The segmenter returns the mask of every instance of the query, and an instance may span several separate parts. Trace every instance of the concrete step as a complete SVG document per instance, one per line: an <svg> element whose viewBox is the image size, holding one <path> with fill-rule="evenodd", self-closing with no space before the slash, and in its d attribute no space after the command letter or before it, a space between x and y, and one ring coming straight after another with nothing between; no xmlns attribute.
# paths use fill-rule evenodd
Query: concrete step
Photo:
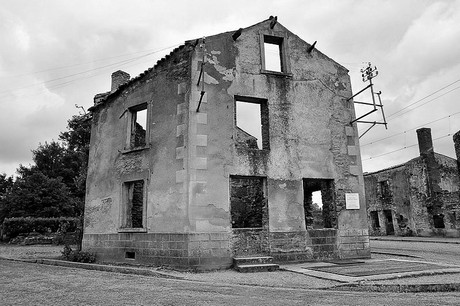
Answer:
<svg viewBox="0 0 460 306"><path fill-rule="evenodd" d="M256 272L260 272L275 271L279 269L279 265L273 263L273 257L267 256L250 256L246 257L234 257L234 269L240 272L247 273Z"/></svg>
<svg viewBox="0 0 460 306"><path fill-rule="evenodd" d="M263 272L268 272L275 271L279 269L279 265L277 264L270 263L266 264L248 264L236 265L235 268L238 272L244 273Z"/></svg>
<svg viewBox="0 0 460 306"><path fill-rule="evenodd" d="M260 264L273 263L273 257L267 256L248 256L244 257L235 257L234 259L234 263L235 265L252 264Z"/></svg>

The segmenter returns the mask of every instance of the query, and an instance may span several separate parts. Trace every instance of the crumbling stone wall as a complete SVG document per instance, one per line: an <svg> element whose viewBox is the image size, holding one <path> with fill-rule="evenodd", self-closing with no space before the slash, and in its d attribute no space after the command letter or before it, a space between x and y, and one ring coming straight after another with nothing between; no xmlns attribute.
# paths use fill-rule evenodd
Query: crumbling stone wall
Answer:
<svg viewBox="0 0 460 306"><path fill-rule="evenodd" d="M218 268L231 266L231 257L241 251L251 254L268 253L282 260L370 257L364 201L363 182L357 126L349 124L354 115L350 78L345 68L317 50L306 52L312 46L279 24L267 20L242 30L239 37L226 33L188 42L137 78L110 93L98 95L92 110L94 115L87 193L84 247L97 252L100 258L127 262L131 260L155 264L188 265L200 268ZM231 222L231 177L263 177L265 208L261 228L247 230L233 229ZM146 190L145 226L141 229L119 229L122 182L144 180ZM325 229L306 229L303 183L305 177L331 181L325 196L327 211ZM235 123L235 100L242 97L250 102L261 103L262 148L256 147L255 139L241 132ZM146 147L126 149L124 139L129 109L146 102L149 115L146 131ZM264 71L262 47L265 35L282 42L283 72ZM357 194L361 205L358 209L346 209L346 193Z"/></svg>
<svg viewBox="0 0 460 306"><path fill-rule="evenodd" d="M378 223L379 227L369 227L370 235L386 235L392 232L397 235L411 235L411 226L407 223L411 216L411 211L409 206L410 200L407 191L409 188L409 182L404 167L395 167L387 170L374 173L372 175L366 174L364 177L365 185L366 203L370 225ZM372 211L378 216L378 222L373 222L371 216ZM389 216L391 216L391 224L389 224ZM388 191L383 189L388 187ZM397 207L394 203L398 203Z"/></svg>
<svg viewBox="0 0 460 306"><path fill-rule="evenodd" d="M458 236L459 225L458 220L458 200L459 180L457 171L456 160L433 152L432 156L424 157L418 157L402 165L373 173L365 174L366 203L370 225L374 224L371 214L378 213L380 227L369 227L370 235L387 235L385 211L391 211L394 234L401 236L413 235L426 236L434 235L451 236ZM382 182L389 182L389 195L383 196L382 191ZM436 228L435 223L436 215L443 218L444 228Z"/></svg>

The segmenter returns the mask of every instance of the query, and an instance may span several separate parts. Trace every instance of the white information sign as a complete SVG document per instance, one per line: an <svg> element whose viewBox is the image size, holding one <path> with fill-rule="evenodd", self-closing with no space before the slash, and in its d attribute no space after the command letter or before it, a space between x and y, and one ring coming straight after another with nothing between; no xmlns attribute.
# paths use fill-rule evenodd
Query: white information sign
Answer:
<svg viewBox="0 0 460 306"><path fill-rule="evenodd" d="M345 194L346 198L346 209L359 209L360 207L359 198L359 194L357 193L347 193Z"/></svg>

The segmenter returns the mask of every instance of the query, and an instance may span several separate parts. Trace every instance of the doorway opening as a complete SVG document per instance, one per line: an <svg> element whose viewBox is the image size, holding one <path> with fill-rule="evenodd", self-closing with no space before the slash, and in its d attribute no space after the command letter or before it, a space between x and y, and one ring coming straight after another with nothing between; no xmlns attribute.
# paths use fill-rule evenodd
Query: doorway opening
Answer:
<svg viewBox="0 0 460 306"><path fill-rule="evenodd" d="M307 229L334 228L337 222L334 181L331 179L309 179L303 178L304 205L305 223Z"/></svg>

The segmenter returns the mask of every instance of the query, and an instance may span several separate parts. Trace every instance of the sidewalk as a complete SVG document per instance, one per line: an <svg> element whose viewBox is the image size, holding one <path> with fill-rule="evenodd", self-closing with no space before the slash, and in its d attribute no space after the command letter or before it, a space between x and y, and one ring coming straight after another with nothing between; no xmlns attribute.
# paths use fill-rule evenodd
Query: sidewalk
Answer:
<svg viewBox="0 0 460 306"><path fill-rule="evenodd" d="M357 264L348 264L335 266L329 262L314 262L285 265L281 266L282 269L306 275L340 282L340 284L325 289L334 290L367 291L396 292L429 292L460 291L460 265L456 265L434 264L430 262L415 260L389 259L365 259L363 260L356 260ZM401 272L396 272L397 268L401 268ZM404 264L407 264L407 269L404 269Z"/></svg>
<svg viewBox="0 0 460 306"><path fill-rule="evenodd" d="M377 240L384 241L398 241L415 242L436 243L456 244L460 244L460 238L456 238L436 237L412 237L392 236L370 236L369 239L379 241Z"/></svg>

